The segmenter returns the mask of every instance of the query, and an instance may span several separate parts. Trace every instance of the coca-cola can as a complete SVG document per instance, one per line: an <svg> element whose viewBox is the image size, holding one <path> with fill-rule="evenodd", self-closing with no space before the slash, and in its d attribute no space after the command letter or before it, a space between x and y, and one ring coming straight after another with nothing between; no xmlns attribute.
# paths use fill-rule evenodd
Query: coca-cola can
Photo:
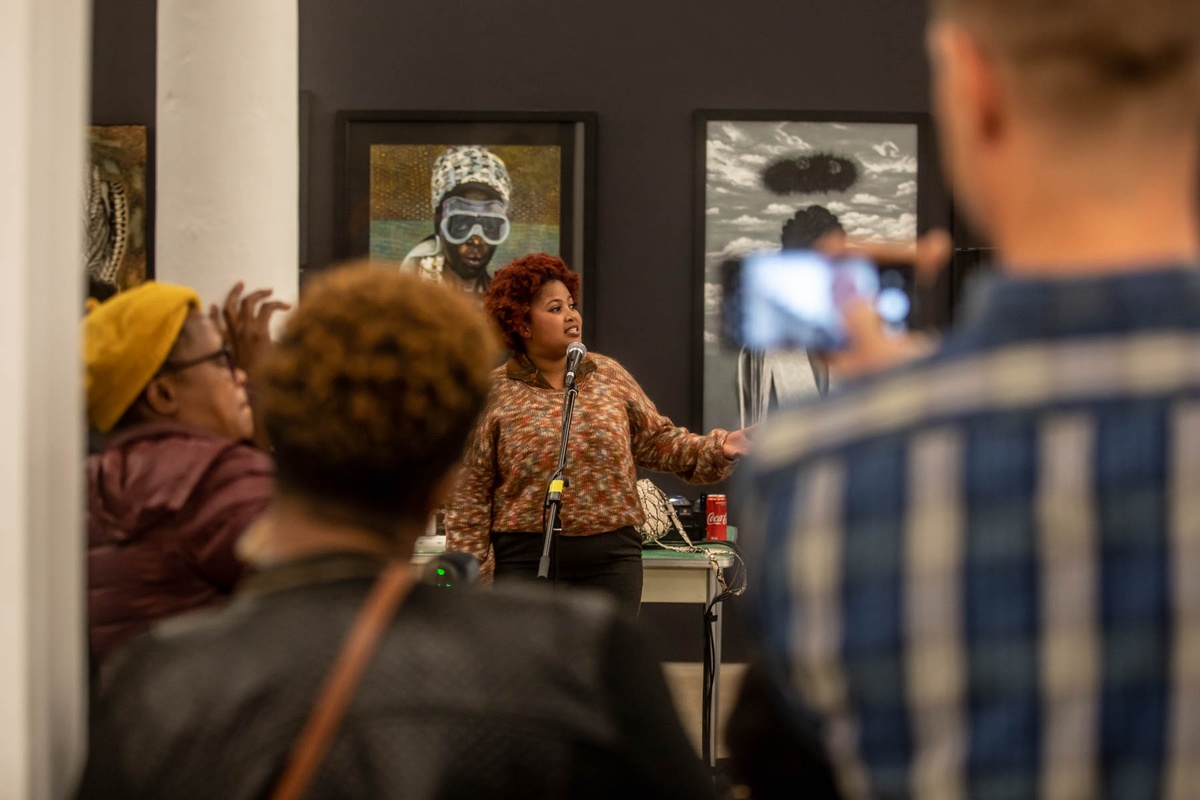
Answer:
<svg viewBox="0 0 1200 800"><path fill-rule="evenodd" d="M727 497L723 494L708 494L705 505L706 517L706 540L727 541Z"/></svg>

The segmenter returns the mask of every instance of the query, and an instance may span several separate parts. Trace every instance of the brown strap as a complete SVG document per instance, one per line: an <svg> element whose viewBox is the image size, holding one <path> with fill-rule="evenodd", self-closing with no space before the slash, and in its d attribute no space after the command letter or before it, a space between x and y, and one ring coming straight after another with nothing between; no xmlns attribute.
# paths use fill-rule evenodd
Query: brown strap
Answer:
<svg viewBox="0 0 1200 800"><path fill-rule="evenodd" d="M325 758L366 667L369 663L383 632L415 582L410 565L403 563L393 563L382 572L359 613L334 665L328 674L311 712L290 753L287 765L271 796L272 800L301 800Z"/></svg>

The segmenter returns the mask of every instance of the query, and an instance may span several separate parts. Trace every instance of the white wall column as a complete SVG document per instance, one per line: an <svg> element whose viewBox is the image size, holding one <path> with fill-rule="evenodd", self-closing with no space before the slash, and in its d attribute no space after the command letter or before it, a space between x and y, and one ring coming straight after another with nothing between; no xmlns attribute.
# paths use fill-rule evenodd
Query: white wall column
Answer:
<svg viewBox="0 0 1200 800"><path fill-rule="evenodd" d="M295 300L298 280L298 0L159 0L157 61L156 274L160 280L194 286L205 302L219 302L236 280L245 280L250 288L271 287L281 299Z"/></svg>
<svg viewBox="0 0 1200 800"><path fill-rule="evenodd" d="M83 409L78 335L84 291L82 200L87 152L87 121L90 0L6 0L0 34L0 104L6 111L0 130L0 268L3 272L4 300L0 318L0 798L66 798L73 791L83 756L86 678L83 600Z"/></svg>

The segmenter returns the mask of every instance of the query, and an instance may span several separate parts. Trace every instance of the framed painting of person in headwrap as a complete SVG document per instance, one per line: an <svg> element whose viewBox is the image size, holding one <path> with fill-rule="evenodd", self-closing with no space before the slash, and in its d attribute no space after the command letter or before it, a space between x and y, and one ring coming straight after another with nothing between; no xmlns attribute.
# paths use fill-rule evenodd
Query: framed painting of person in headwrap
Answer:
<svg viewBox="0 0 1200 800"><path fill-rule="evenodd" d="M594 116L589 114L527 113L341 112L344 189L338 223L343 257L365 257L482 295L495 271L516 258L538 251L560 256L585 277L585 295L590 273Z"/></svg>
<svg viewBox="0 0 1200 800"><path fill-rule="evenodd" d="M929 172L936 162L926 114L795 113L728 111L698 111L696 115L696 225L698 332L697 368L702 384L696 416L701 429L719 428L736 429L762 421L772 409L829 391L830 377L818 355L804 351L756 352L734 346L722 338L722 266L754 252L809 249L829 237L860 243L910 243L930 224L942 221L938 206L946 203ZM932 294L922 308L914 308L911 320L918 326L941 321L946 311Z"/></svg>

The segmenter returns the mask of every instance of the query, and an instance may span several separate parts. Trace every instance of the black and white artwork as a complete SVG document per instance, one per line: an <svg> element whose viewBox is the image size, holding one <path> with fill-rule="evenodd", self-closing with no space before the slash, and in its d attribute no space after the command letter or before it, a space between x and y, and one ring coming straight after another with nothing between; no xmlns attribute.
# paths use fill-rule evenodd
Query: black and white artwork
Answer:
<svg viewBox="0 0 1200 800"><path fill-rule="evenodd" d="M883 115L878 122L856 114L852 119L796 114L793 119L735 112L698 112L697 119L698 168L703 188L697 195L703 281L702 423L705 430L717 427L733 429L760 422L772 409L825 390L829 381L822 365L804 351L763 354L740 350L721 341L722 286L721 264L752 252L809 248L824 236L843 236L855 242L911 242L917 237L919 115Z"/></svg>

